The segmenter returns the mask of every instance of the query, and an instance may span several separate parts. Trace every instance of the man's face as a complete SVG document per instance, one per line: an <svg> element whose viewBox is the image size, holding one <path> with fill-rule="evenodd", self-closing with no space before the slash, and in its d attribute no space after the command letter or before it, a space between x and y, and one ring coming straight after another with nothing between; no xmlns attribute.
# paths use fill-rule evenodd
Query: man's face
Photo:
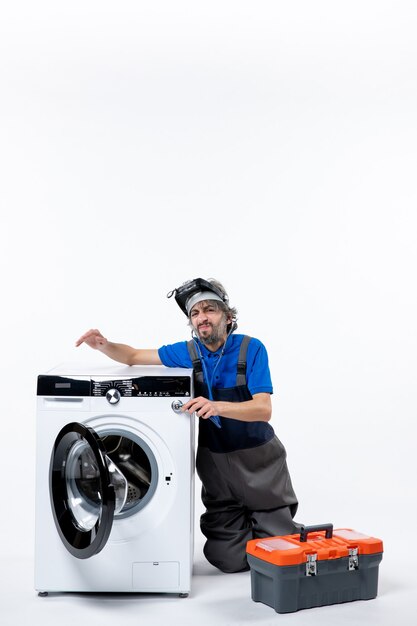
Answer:
<svg viewBox="0 0 417 626"><path fill-rule="evenodd" d="M202 343L209 345L214 345L223 343L227 335L227 328L228 320L225 313L216 304L209 301L203 301L194 305L191 311L190 316L191 323Z"/></svg>

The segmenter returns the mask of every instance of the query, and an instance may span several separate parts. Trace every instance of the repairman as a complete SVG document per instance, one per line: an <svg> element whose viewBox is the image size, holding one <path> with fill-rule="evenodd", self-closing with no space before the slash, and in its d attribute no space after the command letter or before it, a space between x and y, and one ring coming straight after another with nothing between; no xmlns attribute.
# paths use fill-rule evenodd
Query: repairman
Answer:
<svg viewBox="0 0 417 626"><path fill-rule="evenodd" d="M187 317L192 331L192 339L164 346L158 349L136 349L125 344L109 342L97 329L88 330L76 343L77 347L84 343L119 362L131 365L164 365L168 367L194 368L195 397L182 406L182 410L199 416L199 430L196 466L202 485L202 499L207 511L201 516L201 529L207 540L204 547L204 553L208 561L224 572L236 572L248 569L246 557L246 542L253 538L296 533L300 526L293 519L298 505L286 463L286 451L269 423L272 411L271 396L273 391L266 348L258 339L233 332L237 329L237 310L229 306L228 296L222 284L213 279L206 280L197 278L170 292L167 297L174 295L178 304Z"/></svg>

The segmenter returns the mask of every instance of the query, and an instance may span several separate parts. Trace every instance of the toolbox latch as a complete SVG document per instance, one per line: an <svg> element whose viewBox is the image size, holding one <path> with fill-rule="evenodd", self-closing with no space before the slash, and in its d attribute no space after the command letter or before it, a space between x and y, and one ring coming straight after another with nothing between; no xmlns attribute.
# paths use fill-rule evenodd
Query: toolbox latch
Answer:
<svg viewBox="0 0 417 626"><path fill-rule="evenodd" d="M306 576L313 576L317 575L317 554L307 554L306 571Z"/></svg>
<svg viewBox="0 0 417 626"><path fill-rule="evenodd" d="M348 570L351 571L357 570L359 567L358 548L350 548L349 551Z"/></svg>

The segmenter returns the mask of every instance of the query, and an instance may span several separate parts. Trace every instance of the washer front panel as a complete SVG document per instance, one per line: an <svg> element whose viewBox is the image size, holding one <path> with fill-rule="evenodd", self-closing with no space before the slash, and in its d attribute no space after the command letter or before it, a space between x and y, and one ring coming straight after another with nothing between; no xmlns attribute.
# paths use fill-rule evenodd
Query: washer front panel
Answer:
<svg viewBox="0 0 417 626"><path fill-rule="evenodd" d="M188 592L190 588L193 549L194 513L194 418L187 413L175 413L171 405L176 398L185 403L192 394L192 370L154 366L68 366L64 364L39 377L37 411L35 587L40 591L134 592L142 591L165 592ZM76 558L66 547L57 531L51 504L51 493L49 488L51 454L58 432L72 422L78 422L88 429L93 429L99 438L124 436L141 446L150 458L151 479L148 494L141 495L141 506L113 512L113 526L103 550L91 558ZM68 442L73 452L73 467L68 470L66 478L71 479L75 471L77 459L89 461L90 457L77 441ZM148 578L143 581L142 570L149 562L155 575L155 583L150 589ZM110 388L120 392L120 401L111 404L106 396ZM88 531L88 523L76 509L75 519ZM157 568L166 573L166 577L156 577ZM177 563L175 576L167 570ZM111 448L103 447L104 459ZM145 473L150 469L143 463Z"/></svg>

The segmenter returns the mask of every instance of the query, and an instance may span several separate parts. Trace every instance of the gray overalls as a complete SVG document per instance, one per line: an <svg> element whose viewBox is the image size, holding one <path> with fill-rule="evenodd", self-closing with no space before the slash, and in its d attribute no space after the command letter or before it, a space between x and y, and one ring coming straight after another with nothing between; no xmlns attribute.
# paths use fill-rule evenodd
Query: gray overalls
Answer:
<svg viewBox="0 0 417 626"><path fill-rule="evenodd" d="M266 422L245 422L219 416L223 428L217 428L210 420L200 418L197 457L197 472L202 482L202 500L207 510L200 519L201 530L207 539L204 548L204 553L208 561L224 572L236 572L248 569L246 557L246 542L254 538L295 533L299 527L293 520L298 504L287 467L285 448L275 435L271 425ZM212 389L213 400L240 402L253 399L246 384L246 354L250 337L245 336L241 345L238 359L235 388ZM209 397L208 388L204 380L203 368L193 340L187 344L195 375L195 395Z"/></svg>

